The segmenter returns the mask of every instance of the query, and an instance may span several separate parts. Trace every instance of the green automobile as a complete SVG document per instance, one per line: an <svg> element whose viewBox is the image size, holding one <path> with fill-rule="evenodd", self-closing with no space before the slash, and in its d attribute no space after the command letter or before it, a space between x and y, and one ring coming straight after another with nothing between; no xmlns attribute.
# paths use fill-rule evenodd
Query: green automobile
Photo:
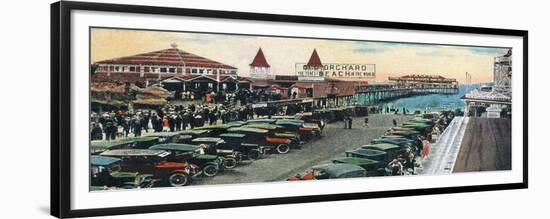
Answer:
<svg viewBox="0 0 550 219"><path fill-rule="evenodd" d="M115 188L131 189L136 188L148 188L153 187L156 180L153 180L151 174L140 174L137 172L127 172L121 171L120 163L121 159L112 157L108 157L96 155L92 155L90 158L91 168L90 172L91 174L91 190L103 190Z"/></svg>
<svg viewBox="0 0 550 219"><path fill-rule="evenodd" d="M366 158L352 157L341 157L333 160L333 163L339 163L350 164L359 166L363 168L367 171L367 176L384 176L386 172L384 168L385 168L385 166L382 162Z"/></svg>
<svg viewBox="0 0 550 219"><path fill-rule="evenodd" d="M177 143L178 140L181 134L180 132L156 132L154 133L149 133L145 134L145 137L157 137L158 139L158 143Z"/></svg>
<svg viewBox="0 0 550 219"><path fill-rule="evenodd" d="M192 144L197 145L203 148L203 149L206 154L215 155L223 157L223 167L226 169L232 169L236 167L242 158L242 154L239 152L231 149L227 149L224 145L227 144L222 138L218 137L200 137L192 140Z"/></svg>
<svg viewBox="0 0 550 219"><path fill-rule="evenodd" d="M388 162L392 161L394 159L401 157L405 157L406 153L406 148L404 148L398 145L385 143L379 143L381 144L377 144L365 145L361 146L362 149L366 149L377 150L382 151L386 153L386 157L385 161Z"/></svg>
<svg viewBox="0 0 550 219"><path fill-rule="evenodd" d="M234 133L226 133L218 136L225 141L225 144L218 145L218 149L229 150L235 151L241 153L244 159L256 160L259 159L264 155L265 151L263 147L258 144L249 143L245 143L246 139L246 134Z"/></svg>
<svg viewBox="0 0 550 219"><path fill-rule="evenodd" d="M371 149L364 149L360 148L358 149L347 151L345 153L347 158L348 157L352 157L365 158L377 161L386 162L387 158L387 153L383 151Z"/></svg>
<svg viewBox="0 0 550 219"><path fill-rule="evenodd" d="M91 154L98 154L105 151L109 150L118 149L143 149L159 143L159 138L151 136L143 136L139 137L131 137L118 139L109 141L105 140L97 140L91 141Z"/></svg>
<svg viewBox="0 0 550 219"><path fill-rule="evenodd" d="M227 133L227 129L234 127L238 127L242 126L237 123L232 123L230 124L224 124L212 125L208 125L200 127L195 128L192 130L207 130L211 131L209 133L210 136L217 136L224 133Z"/></svg>

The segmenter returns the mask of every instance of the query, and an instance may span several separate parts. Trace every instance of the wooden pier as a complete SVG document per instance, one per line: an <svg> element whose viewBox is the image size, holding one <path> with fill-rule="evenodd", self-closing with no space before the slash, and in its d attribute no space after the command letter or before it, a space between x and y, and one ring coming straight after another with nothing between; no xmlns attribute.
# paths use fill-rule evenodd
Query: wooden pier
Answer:
<svg viewBox="0 0 550 219"><path fill-rule="evenodd" d="M389 77L389 80L393 83L379 83L362 86L356 88L355 97L357 105L370 105L399 98L421 95L436 94L447 94L449 95L458 94L458 82L454 79L445 78L441 76L411 75L399 77Z"/></svg>

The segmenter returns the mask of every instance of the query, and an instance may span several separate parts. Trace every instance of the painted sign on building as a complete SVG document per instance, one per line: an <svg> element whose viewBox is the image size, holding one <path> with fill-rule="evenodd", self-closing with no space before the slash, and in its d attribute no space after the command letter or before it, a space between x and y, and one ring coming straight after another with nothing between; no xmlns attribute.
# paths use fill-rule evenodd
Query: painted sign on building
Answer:
<svg viewBox="0 0 550 219"><path fill-rule="evenodd" d="M297 76L306 78L317 77L342 78L367 78L371 79L375 78L375 64L354 64L332 63L325 63L321 66L315 67L310 66L305 63L296 63L295 68Z"/></svg>

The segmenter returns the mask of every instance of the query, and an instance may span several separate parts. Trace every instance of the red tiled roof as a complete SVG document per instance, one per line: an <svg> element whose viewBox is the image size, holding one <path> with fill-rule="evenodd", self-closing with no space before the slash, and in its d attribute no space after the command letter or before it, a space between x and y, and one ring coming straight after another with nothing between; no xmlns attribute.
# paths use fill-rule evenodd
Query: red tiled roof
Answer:
<svg viewBox="0 0 550 219"><path fill-rule="evenodd" d="M141 65L158 65L177 66L198 67L211 68L215 68L238 69L234 67L206 58L175 48L170 48L164 50L156 51L140 54L124 57L101 61L97 62L97 64L118 64Z"/></svg>
<svg viewBox="0 0 550 219"><path fill-rule="evenodd" d="M307 64L307 66L314 67L321 67L323 66L320 59L318 54L316 50L315 48Z"/></svg>
<svg viewBox="0 0 550 219"><path fill-rule="evenodd" d="M270 66L267 62L265 57L261 48L260 48L257 53L252 62L251 64L250 62L250 66L257 67L270 67Z"/></svg>
<svg viewBox="0 0 550 219"><path fill-rule="evenodd" d="M287 90L287 88L276 85L272 85L271 88L271 89L276 90Z"/></svg>

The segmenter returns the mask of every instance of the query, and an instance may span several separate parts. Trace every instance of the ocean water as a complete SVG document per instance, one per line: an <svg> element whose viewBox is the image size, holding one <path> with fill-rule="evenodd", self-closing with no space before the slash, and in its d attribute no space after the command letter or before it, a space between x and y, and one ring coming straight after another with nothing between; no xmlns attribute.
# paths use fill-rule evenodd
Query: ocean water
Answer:
<svg viewBox="0 0 550 219"><path fill-rule="evenodd" d="M422 112L426 110L429 111L451 110L458 109L464 110L465 104L460 98L466 93L471 90L479 88L481 86L478 84L474 84L472 85L459 85L459 90L458 94L451 95L435 94L416 96L403 98L390 101L386 102L382 102L377 105L382 106L388 106L391 108L398 108L400 111L403 107L412 112L416 110L422 111Z"/></svg>

